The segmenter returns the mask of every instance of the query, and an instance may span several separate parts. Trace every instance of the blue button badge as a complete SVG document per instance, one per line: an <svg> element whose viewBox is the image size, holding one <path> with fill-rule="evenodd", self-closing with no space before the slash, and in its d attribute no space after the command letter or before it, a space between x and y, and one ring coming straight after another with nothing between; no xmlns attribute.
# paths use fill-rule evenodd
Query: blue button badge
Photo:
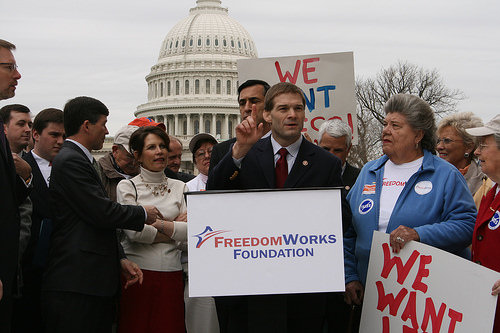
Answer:
<svg viewBox="0 0 500 333"><path fill-rule="evenodd" d="M359 213L363 215L368 213L369 212L370 212L374 205L373 200L371 199L366 199L362 201L359 207Z"/></svg>
<svg viewBox="0 0 500 333"><path fill-rule="evenodd" d="M494 215L491 219L488 224L488 226L490 230L494 230L498 228L500 224L500 216L499 211L496 211Z"/></svg>

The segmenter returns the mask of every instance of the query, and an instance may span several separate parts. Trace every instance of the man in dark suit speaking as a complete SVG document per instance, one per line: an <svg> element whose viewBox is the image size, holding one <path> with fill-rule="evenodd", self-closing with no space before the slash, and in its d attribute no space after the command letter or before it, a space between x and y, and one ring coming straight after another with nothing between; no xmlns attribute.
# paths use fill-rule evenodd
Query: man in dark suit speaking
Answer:
<svg viewBox="0 0 500 333"><path fill-rule="evenodd" d="M53 210L53 227L47 265L42 290L42 306L47 332L111 332L114 308L114 299L118 293L120 264L125 275L132 282L142 278L140 270L125 259L117 238L116 229L120 228L141 231L145 223L150 224L162 215L154 206L126 206L113 202L108 198L100 179L101 170L90 151L102 148L105 136L108 132L106 126L109 111L103 103L90 97L77 97L66 103L64 110L64 126L67 137L59 153L54 159L51 172L49 188Z"/></svg>
<svg viewBox="0 0 500 333"><path fill-rule="evenodd" d="M208 180L207 189L211 190L283 188L324 187L342 186L340 160L317 146L305 140L301 134L305 117L305 99L301 90L295 85L288 83L280 83L270 88L265 97L264 120L271 125L271 136L261 139L264 133L263 124L255 121L256 110L236 127L236 141L230 150L212 171ZM310 294L273 295L217 297L216 302L221 333L230 332L321 332L326 308L326 296L322 293ZM342 200L344 228L350 221L350 211L343 195ZM301 209L297 207L274 207L278 209ZM250 204L248 209L258 209Z"/></svg>

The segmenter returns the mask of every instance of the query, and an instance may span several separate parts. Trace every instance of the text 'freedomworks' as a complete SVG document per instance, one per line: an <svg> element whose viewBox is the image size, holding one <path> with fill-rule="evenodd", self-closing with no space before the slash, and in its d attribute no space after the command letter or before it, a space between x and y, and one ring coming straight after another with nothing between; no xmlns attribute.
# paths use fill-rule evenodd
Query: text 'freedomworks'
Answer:
<svg viewBox="0 0 500 333"><path fill-rule="evenodd" d="M196 248L200 248L208 239L213 239L213 242L207 242L215 248L233 248L233 259L267 259L297 257L307 257L314 256L315 247L320 246L327 246L337 242L335 234L310 235L292 234L285 234L274 236L252 237L229 237L217 236L223 233L232 232L227 230L214 230L209 226L200 234L194 235L199 239Z"/></svg>

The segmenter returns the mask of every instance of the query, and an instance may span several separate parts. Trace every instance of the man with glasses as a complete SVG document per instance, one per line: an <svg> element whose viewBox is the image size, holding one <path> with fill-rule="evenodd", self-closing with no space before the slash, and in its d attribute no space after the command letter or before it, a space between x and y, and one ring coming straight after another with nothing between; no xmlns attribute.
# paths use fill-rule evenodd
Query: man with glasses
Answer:
<svg viewBox="0 0 500 333"><path fill-rule="evenodd" d="M4 40L0 40L0 68L1 66L0 75L0 98L1 100L10 98L14 97L16 88L18 81L21 77L14 57L11 51L16 49L14 45Z"/></svg>
<svg viewBox="0 0 500 333"><path fill-rule="evenodd" d="M0 192L0 209L2 216L0 220L0 332L10 332L11 328L12 304L12 291L15 286L16 271L18 263L19 233L19 226L20 220L18 207L24 200L27 196L28 192L26 184L21 178L17 176L11 151L3 129L0 133L0 186L2 190ZM21 76L17 69L17 66L12 51L15 50L15 45L7 41L0 39L0 100L11 98L15 95L17 83ZM0 129L4 127L3 121L0 120Z"/></svg>

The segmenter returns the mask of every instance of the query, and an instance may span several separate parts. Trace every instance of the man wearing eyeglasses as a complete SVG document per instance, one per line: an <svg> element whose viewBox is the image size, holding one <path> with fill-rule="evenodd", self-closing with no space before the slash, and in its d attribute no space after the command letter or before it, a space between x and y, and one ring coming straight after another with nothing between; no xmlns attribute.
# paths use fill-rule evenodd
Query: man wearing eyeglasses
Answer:
<svg viewBox="0 0 500 333"><path fill-rule="evenodd" d="M14 289L18 258L20 220L18 207L27 197L28 191L24 181L17 176L11 151L3 130L0 130L0 189L0 210L2 217L0 220L0 332L10 332L11 328L12 304L12 290ZM12 51L15 50L15 45L9 42L0 39L0 100L8 99L14 96L17 83L21 76L17 69L17 66ZM0 128L3 129L3 122L0 119Z"/></svg>
<svg viewBox="0 0 500 333"><path fill-rule="evenodd" d="M15 46L7 41L0 40L0 68L1 66L0 75L0 99L6 99L14 97L16 88L18 81L21 77L21 75L17 69L18 68L11 50L15 50Z"/></svg>

